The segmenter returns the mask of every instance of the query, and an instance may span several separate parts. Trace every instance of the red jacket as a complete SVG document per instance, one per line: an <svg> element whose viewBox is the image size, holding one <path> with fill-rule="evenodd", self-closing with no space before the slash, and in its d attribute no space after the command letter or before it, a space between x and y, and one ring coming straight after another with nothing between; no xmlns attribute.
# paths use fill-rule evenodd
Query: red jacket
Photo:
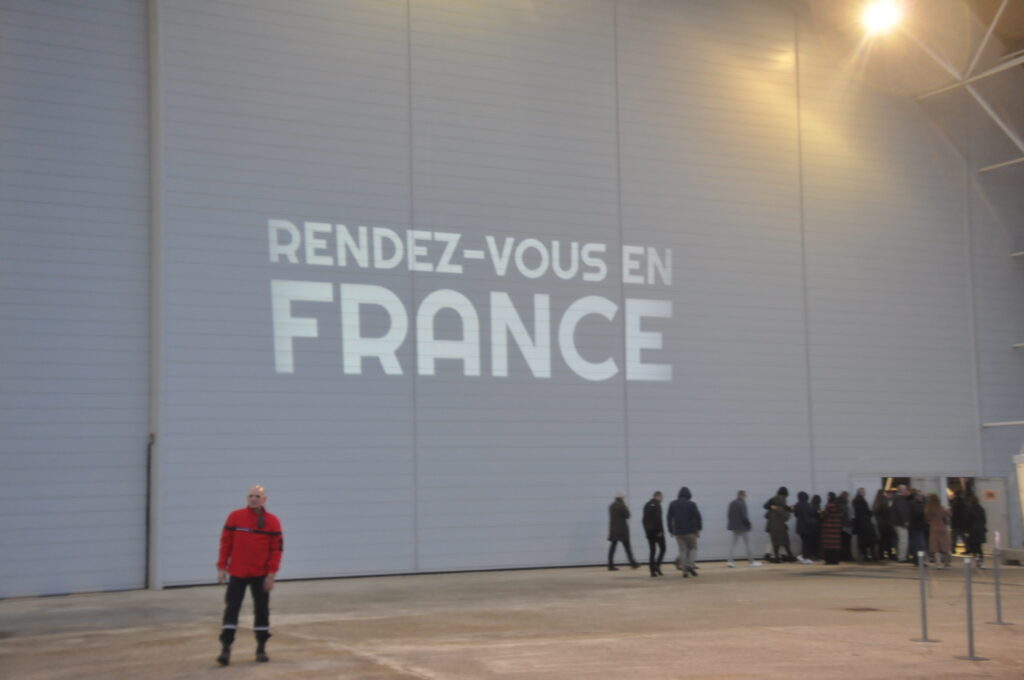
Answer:
<svg viewBox="0 0 1024 680"><path fill-rule="evenodd" d="M230 575L240 578L254 578L276 573L279 568L283 546L283 536L280 523L276 516L264 510L260 513L247 508L242 508L231 513L228 517L221 536L219 558L217 564L218 569L227 570ZM262 526L259 525L262 514Z"/></svg>

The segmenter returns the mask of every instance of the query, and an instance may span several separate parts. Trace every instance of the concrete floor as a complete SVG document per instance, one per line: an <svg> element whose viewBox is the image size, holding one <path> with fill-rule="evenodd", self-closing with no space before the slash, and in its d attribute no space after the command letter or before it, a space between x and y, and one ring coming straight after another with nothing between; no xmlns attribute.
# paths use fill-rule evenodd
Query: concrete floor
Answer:
<svg viewBox="0 0 1024 680"><path fill-rule="evenodd" d="M975 581L976 654L991 660L975 662L954 659L967 652L963 569L933 572L928 602L932 645L910 641L920 634L918 587L914 567L893 564L825 566L777 565L728 569L721 563L702 563L699 578L684 579L666 565L666 578L651 579L645 570L585 568L280 582L272 595L271 663L253 663L254 642L248 628L240 629L231 667L215 666L223 589L215 586L0 601L0 677L24 680L59 678L339 678L365 680L436 679L440 680L610 678L738 680L742 679L921 678L1024 678L1024 567L1003 567L1003 612L1016 626L987 625L994 617L992 571L980 572ZM242 615L247 626L252 614L247 600Z"/></svg>

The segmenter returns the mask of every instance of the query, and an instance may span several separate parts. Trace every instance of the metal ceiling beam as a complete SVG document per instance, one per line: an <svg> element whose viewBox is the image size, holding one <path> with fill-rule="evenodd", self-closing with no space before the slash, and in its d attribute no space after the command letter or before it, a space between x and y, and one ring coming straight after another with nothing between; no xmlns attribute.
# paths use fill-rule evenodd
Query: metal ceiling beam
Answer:
<svg viewBox="0 0 1024 680"><path fill-rule="evenodd" d="M956 86L964 86L981 107L1004 133L1017 147L1024 154L1024 141L1000 116L977 91L974 87L967 82L959 72L942 56L908 30L904 29L903 33L926 53L939 65L951 75L959 81ZM1024 61L1024 55L1018 59Z"/></svg>
<svg viewBox="0 0 1024 680"><path fill-rule="evenodd" d="M977 169L979 173L982 173L994 170L1024 162L1024 156ZM1020 254L1024 257L1024 251Z"/></svg>
<svg viewBox="0 0 1024 680"><path fill-rule="evenodd" d="M1024 53L980 74L967 78L961 78L957 75L957 81L924 93L914 96L914 99L919 100L925 99L969 84L986 78L1024 63Z"/></svg>
<svg viewBox="0 0 1024 680"><path fill-rule="evenodd" d="M970 77L973 72L976 65L988 43L989 40L1007 5L1010 0L1002 0L1001 4L994 16L992 21L989 26L983 39L979 45L970 64L964 73L964 77Z"/></svg>

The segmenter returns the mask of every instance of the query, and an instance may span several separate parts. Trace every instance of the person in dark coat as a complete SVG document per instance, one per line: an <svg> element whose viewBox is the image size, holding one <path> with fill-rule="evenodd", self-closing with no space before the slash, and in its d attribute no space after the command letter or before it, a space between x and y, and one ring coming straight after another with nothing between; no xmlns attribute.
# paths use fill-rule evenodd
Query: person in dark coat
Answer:
<svg viewBox="0 0 1024 680"><path fill-rule="evenodd" d="M837 497L837 505L840 511L841 521L841 534L842 554L841 559L845 561L852 561L852 538L854 531L854 514L850 503L849 492L843 491Z"/></svg>
<svg viewBox="0 0 1024 680"><path fill-rule="evenodd" d="M810 500L811 508L818 519L816 540L815 545L817 553L816 558L823 558L822 552L821 533L822 499L819 494L815 494Z"/></svg>
<svg viewBox="0 0 1024 680"><path fill-rule="evenodd" d="M781 560L779 553L781 548L785 548L789 561L796 561L790 547L788 523L791 516L791 510L787 503L788 495L788 489L784 486L779 488L775 496L768 500L765 504L767 523L767 530L770 536L772 547L772 561L778 564Z"/></svg>
<svg viewBox="0 0 1024 680"><path fill-rule="evenodd" d="M909 504L910 510L910 519L908 523L909 547L911 561L916 565L918 561L918 552L926 552L928 547L927 525L924 515L924 496L918 489L911 489Z"/></svg>
<svg viewBox="0 0 1024 680"><path fill-rule="evenodd" d="M798 494L798 501L792 510L796 521L796 533L800 536L802 545L801 554L798 558L802 563L810 563L817 557L818 547L819 518L808 499L808 494L802 490Z"/></svg>
<svg viewBox="0 0 1024 680"><path fill-rule="evenodd" d="M836 495L829 491L826 505L822 512L821 523L821 546L826 565L838 565L842 552L842 517Z"/></svg>
<svg viewBox="0 0 1024 680"><path fill-rule="evenodd" d="M631 566L634 570L640 566L634 558L631 550L628 521L631 515L629 510L624 501L624 494L618 494L613 502L609 507L609 537L610 545L608 553L608 569L612 571L618 570L614 565L614 555L619 541L623 545Z"/></svg>
<svg viewBox="0 0 1024 680"><path fill-rule="evenodd" d="M889 519L889 509L890 499L889 492L879 488L871 508L878 529L880 553L881 559L896 560L896 534Z"/></svg>
<svg viewBox="0 0 1024 680"><path fill-rule="evenodd" d="M977 497L972 495L967 502L967 517L966 524L968 528L967 537L968 552L977 559L978 568L984 568L982 546L986 542L987 526L987 518L985 509L981 506Z"/></svg>
<svg viewBox="0 0 1024 680"><path fill-rule="evenodd" d="M664 527L662 516L661 503L663 496L660 491L655 491L652 497L644 506L642 521L649 547L649 564L651 577L663 576L661 566L666 550Z"/></svg>
<svg viewBox="0 0 1024 680"><path fill-rule="evenodd" d="M727 566L731 568L735 567L733 556L737 541L742 539L745 546L749 565L753 567L762 566L761 562L754 559L750 548L749 535L752 526L749 516L746 501L747 495L745 490L739 490L736 497L729 505L727 511L727 528L732 534L732 538Z"/></svg>
<svg viewBox="0 0 1024 680"><path fill-rule="evenodd" d="M955 491L950 502L950 510L951 514L950 523L950 528L951 538L950 545L952 554L955 554L958 543L962 540L966 546L967 540L967 535L969 531L968 518L968 506L966 502L959 491Z"/></svg>
<svg viewBox="0 0 1024 680"><path fill-rule="evenodd" d="M897 561L902 562L908 561L909 532L908 528L911 518L910 497L907 485L899 485L890 505L890 523L897 535Z"/></svg>
<svg viewBox="0 0 1024 680"><path fill-rule="evenodd" d="M879 561L878 535L872 520L872 513L866 498L866 490L858 487L857 494L852 502L854 517L854 528L858 547L863 560Z"/></svg>
<svg viewBox="0 0 1024 680"><path fill-rule="evenodd" d="M677 499L671 502L667 514L667 526L669 533L675 537L679 549L678 564L684 578L690 575L697 576L696 566L697 540L702 529L702 517L697 505L692 500L692 495L689 489L684 486L680 489Z"/></svg>

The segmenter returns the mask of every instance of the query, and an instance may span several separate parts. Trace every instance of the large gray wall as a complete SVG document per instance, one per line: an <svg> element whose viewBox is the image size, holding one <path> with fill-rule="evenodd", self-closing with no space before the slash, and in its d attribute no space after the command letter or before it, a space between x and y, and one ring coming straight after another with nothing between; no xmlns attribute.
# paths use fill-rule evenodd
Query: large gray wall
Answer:
<svg viewBox="0 0 1024 680"><path fill-rule="evenodd" d="M80 238L127 224L87 275L122 271L130 248L136 284L117 287L132 303L111 304L134 321L131 331L62 319L74 329L94 329L103 348L118 338L136 343L116 356L135 390L115 428L86 410L69 411L104 434L125 431L134 448L116 493L143 497L145 409L152 404L156 449L152 577L157 586L211 581L219 527L252 482L264 483L287 534L282 576L295 577L595 563L603 558L607 505L617 491L628 494L639 544L639 508L656 487L671 497L686 483L705 509L704 558L725 556L724 506L741 487L759 502L781 484L819 492L848 488L852 476L1005 474L1002 449L980 436L980 414L1024 408L1018 359L998 347L1024 297L1019 272L999 256L1020 229L998 218L1005 196L983 211L963 157L931 128L907 95L866 84L835 39L779 1L571 0L552 2L154 0L149 29L155 268L152 403L146 400L147 193L144 2L117 2L136 53L120 53L125 102L110 106L136 123L132 161L94 143L88 109L73 113L73 139L99 169L72 184L81 188L124 168L116 194L137 216L50 221L55 244L81 258ZM274 256L271 223L340 225L460 235L451 272L338 265L331 236L323 247ZM525 276L514 263L502 275L488 252L488 239L560 243L603 244L605 276ZM370 286L405 310L407 328L369 304L358 315L366 337L406 332L392 365L370 358L348 367L355 285ZM500 373L491 335L494 324L521 322L531 339L550 313L550 372L509 339L507 376ZM136 568L121 584L30 581L31 560L22 563L10 594L131 586L141 581L141 510L136 506L130 542ZM64 459L52 428L24 433L36 454L4 437L4 465L42 474ZM44 307L77 299L17 272L29 255L4 249L4 296L35 293ZM650 247L672 267L642 284L623 279L623 245ZM439 359L432 373L424 354L466 336L468 316L478 318L480 342L463 360ZM30 476L24 486L0 482L36 499L11 505L34 522L31 504L60 508L59 491ZM456 291L428 339L416 310L438 290ZM25 405L48 377L44 366L3 390L3 399ZM559 331L565 310L582 303L587 311L570 342L581 357L566 359ZM272 286L288 281L329 301L272 302ZM4 534L5 546L63 551L65 544L26 534ZM87 373L92 408L113 399L98 373ZM55 80L53 92L26 106L36 112L51 97L95 92ZM610 360L618 370L602 380L580 376L580 365ZM29 145L32 122L0 126L5 138ZM35 212L55 211L64 196L42 187ZM66 23L77 17L77 4L41 3ZM655 300L638 326L625 317L639 300ZM0 31L39 11L19 8L0 20ZM445 245L431 241L422 260L438 267ZM38 351L45 328L26 336L22 357ZM90 460L86 473L103 479L113 464ZM611 305L610 320L592 313Z"/></svg>
<svg viewBox="0 0 1024 680"><path fill-rule="evenodd" d="M0 4L0 408L0 553L0 596L141 587L145 579L146 448L149 384L149 264L147 58L145 3L107 0L85 4L50 0L3 0Z"/></svg>

